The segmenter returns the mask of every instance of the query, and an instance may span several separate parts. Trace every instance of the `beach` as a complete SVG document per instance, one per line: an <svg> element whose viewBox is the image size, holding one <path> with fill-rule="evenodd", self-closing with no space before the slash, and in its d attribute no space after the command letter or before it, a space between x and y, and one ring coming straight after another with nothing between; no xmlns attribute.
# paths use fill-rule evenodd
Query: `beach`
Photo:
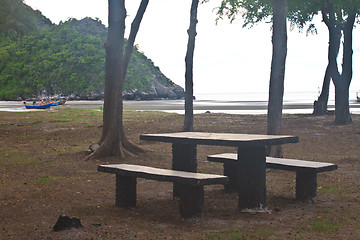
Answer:
<svg viewBox="0 0 360 240"><path fill-rule="evenodd" d="M208 112L219 113L242 114L267 114L267 100L204 100L194 100L194 114ZM124 101L124 110L145 111L163 111L184 114L184 100L152 100L150 101ZM305 99L306 100L284 100L283 113L288 114L311 114L313 110L313 101ZM60 109L67 108L87 110L100 110L103 105L103 101L67 101L65 105L52 107L51 109ZM26 110L22 101L0 101L0 111L16 111L14 112L28 111L30 110ZM350 100L350 113L355 114L360 114L360 104L354 100ZM334 102L330 101L328 105L329 111L334 110Z"/></svg>

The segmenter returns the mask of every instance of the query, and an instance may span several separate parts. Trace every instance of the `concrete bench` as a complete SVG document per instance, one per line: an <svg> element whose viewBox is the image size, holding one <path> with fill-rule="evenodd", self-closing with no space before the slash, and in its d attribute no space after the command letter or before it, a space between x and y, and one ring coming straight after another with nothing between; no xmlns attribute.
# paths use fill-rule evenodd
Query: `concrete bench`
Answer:
<svg viewBox="0 0 360 240"><path fill-rule="evenodd" d="M204 202L204 185L221 184L225 184L228 180L227 176L179 171L142 166L138 165L120 164L112 164L108 165L102 165L98 166L98 171L101 172L116 174L116 207L136 207L136 178L142 178L160 181L172 182L177 184L179 189L180 207L180 216L185 219L196 217L202 217Z"/></svg>
<svg viewBox="0 0 360 240"><path fill-rule="evenodd" d="M266 168L291 171L296 171L296 198L299 200L307 200L316 197L317 183L317 174L322 172L331 171L337 169L337 165L332 163L319 162L307 161L291 159L280 158L266 157ZM224 175L229 176L229 182L225 186L225 190L230 191L237 189L237 178L236 171L237 153L224 153L222 154L210 155L207 157L207 161L214 162L224 163Z"/></svg>

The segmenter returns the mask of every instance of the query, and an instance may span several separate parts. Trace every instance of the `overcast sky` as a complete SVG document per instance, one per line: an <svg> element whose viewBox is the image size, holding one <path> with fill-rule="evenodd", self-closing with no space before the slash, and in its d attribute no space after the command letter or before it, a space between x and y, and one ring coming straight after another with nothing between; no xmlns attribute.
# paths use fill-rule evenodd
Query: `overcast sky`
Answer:
<svg viewBox="0 0 360 240"><path fill-rule="evenodd" d="M215 24L215 13L213 9L219 5L220 0L213 0L208 3L199 5L197 32L194 62L194 95L198 94L250 92L268 92L272 48L271 41L271 25L263 23L255 26L250 29L242 29L242 22L240 18L231 25L228 20L220 21L218 25ZM138 33L136 41L141 51L157 65L165 75L177 84L184 87L185 77L185 58L187 42L187 30L189 26L189 16L191 0L150 0ZM311 91L316 94L321 87L324 73L327 63L328 32L325 24L317 20L318 35L311 35L306 37L305 33L299 33L297 29L291 31L288 27L288 52L286 64L285 93L297 91ZM107 26L108 6L108 0L25 0L26 4L40 11L54 23L73 18L81 19L86 17L98 18ZM360 40L359 29L355 28L353 38L354 59L353 70L354 74L350 89L351 93L350 98L354 98L356 90L360 90ZM128 16L127 29L136 13L140 0L127 0L126 5Z"/></svg>

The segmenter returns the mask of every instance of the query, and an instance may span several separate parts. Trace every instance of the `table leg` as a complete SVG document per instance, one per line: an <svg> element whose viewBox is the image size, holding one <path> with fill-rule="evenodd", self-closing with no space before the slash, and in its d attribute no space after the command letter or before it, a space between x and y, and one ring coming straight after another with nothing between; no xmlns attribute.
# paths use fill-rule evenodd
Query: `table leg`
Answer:
<svg viewBox="0 0 360 240"><path fill-rule="evenodd" d="M238 201L238 210L251 209L258 209L260 210L266 208L266 153L264 145L259 147L238 148L238 169L237 167L238 175L238 192L239 196Z"/></svg>
<svg viewBox="0 0 360 240"><path fill-rule="evenodd" d="M181 217L185 219L194 218L201 218L203 214L204 204L204 187L203 185L199 186L194 186L187 184L179 184L180 190L181 188L180 195L180 203L179 205Z"/></svg>
<svg viewBox="0 0 360 240"><path fill-rule="evenodd" d="M315 171L303 170L297 170L296 173L296 199L303 201L310 200L316 197L317 183L317 175Z"/></svg>
<svg viewBox="0 0 360 240"><path fill-rule="evenodd" d="M226 192L236 192L238 189L237 185L238 181L238 172L237 167L238 169L237 161L234 161L234 163L230 163L226 162L223 164L224 168L224 175L227 176L228 176L229 180L224 186Z"/></svg>
<svg viewBox="0 0 360 240"><path fill-rule="evenodd" d="M193 172L197 172L197 147L196 145L188 144L172 144L172 152L173 156L172 163L172 169L175 170ZM173 187L173 197L175 198L179 198L180 194L178 189L180 186L174 182Z"/></svg>
<svg viewBox="0 0 360 240"><path fill-rule="evenodd" d="M136 177L130 177L126 176L116 175L116 207L121 207L125 208L130 207L135 207L136 205Z"/></svg>

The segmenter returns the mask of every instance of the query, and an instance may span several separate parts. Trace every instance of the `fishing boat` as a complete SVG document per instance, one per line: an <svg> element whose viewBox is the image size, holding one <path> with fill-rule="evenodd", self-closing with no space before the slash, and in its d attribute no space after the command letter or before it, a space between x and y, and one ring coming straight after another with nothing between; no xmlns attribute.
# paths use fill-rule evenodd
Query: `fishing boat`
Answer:
<svg viewBox="0 0 360 240"><path fill-rule="evenodd" d="M59 105L60 100L59 102L59 100L55 101L48 102L51 103L51 106L55 106Z"/></svg>
<svg viewBox="0 0 360 240"><path fill-rule="evenodd" d="M51 101L56 103L57 102L59 103L56 105L64 105L66 101L66 98L64 97L60 97L56 96L54 97L53 97L49 99L45 100L47 101Z"/></svg>
<svg viewBox="0 0 360 240"><path fill-rule="evenodd" d="M52 98L46 97L48 98L42 98L41 101L43 103L49 103L53 104L50 106L55 106L59 105L60 100L56 98Z"/></svg>
<svg viewBox="0 0 360 240"><path fill-rule="evenodd" d="M51 107L52 105L52 103L39 103L33 102L33 104L32 105L28 104L25 103L27 102L24 102L26 109L46 109Z"/></svg>
<svg viewBox="0 0 360 240"><path fill-rule="evenodd" d="M60 97L59 104L60 105L64 105L66 101L66 98L62 97Z"/></svg>
<svg viewBox="0 0 360 240"><path fill-rule="evenodd" d="M24 102L24 104L27 110L28 109L43 109L50 108L52 106L56 106L58 105L60 101L58 100L54 101L44 100L46 101L42 101L38 103L35 101L33 101L32 105L30 104L26 104L26 102Z"/></svg>

